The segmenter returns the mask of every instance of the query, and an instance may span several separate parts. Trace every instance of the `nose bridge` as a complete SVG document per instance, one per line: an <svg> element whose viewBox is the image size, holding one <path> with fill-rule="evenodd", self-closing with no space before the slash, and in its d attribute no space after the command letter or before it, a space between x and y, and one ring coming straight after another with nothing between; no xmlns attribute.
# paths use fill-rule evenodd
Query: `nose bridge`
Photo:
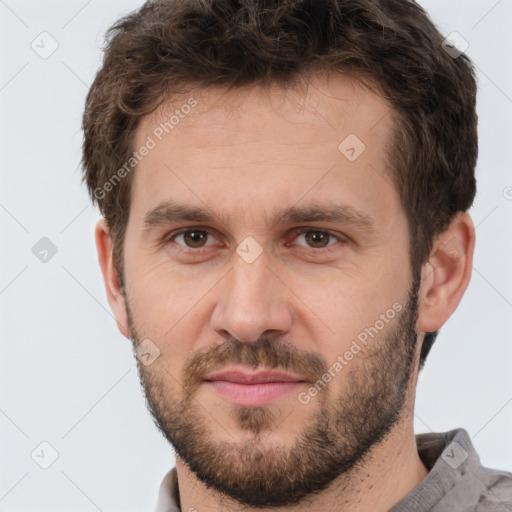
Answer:
<svg viewBox="0 0 512 512"><path fill-rule="evenodd" d="M236 299L242 303L249 302L253 310L265 305L270 306L270 301L269 290L273 285L271 281L272 274L267 266L268 264L267 259L262 255L250 264L241 258L236 256L230 278L231 291L230 289L231 298Z"/></svg>
<svg viewBox="0 0 512 512"><path fill-rule="evenodd" d="M212 317L212 327L223 335L227 333L241 341L256 341L265 331L274 330L285 332L291 328L291 317L282 284L273 274L268 267L269 262L263 252L259 257L250 263L238 254L234 255L232 268L224 282Z"/></svg>

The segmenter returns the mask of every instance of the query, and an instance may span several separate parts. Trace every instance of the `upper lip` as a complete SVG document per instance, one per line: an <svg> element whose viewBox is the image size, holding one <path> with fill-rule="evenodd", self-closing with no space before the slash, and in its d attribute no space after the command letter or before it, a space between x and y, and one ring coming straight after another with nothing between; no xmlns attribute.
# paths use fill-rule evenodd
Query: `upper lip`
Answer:
<svg viewBox="0 0 512 512"><path fill-rule="evenodd" d="M251 371L233 368L230 368L208 374L204 379L207 381L219 380L245 384L255 384L275 382L302 382L307 381L303 377L281 371L273 370L267 370Z"/></svg>

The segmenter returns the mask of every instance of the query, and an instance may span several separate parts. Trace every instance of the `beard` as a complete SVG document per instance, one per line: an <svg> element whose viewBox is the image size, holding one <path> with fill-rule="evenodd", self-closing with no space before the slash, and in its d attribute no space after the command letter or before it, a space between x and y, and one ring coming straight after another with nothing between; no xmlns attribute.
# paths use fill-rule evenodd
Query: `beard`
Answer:
<svg viewBox="0 0 512 512"><path fill-rule="evenodd" d="M274 368L307 376L310 382L317 382L327 371L328 367L323 357L313 352L305 352L270 337L262 337L255 342L247 343L232 339L221 344L190 353L184 365L180 382L160 362L165 358L159 358L151 366L145 366L137 359L139 377L145 393L147 406L157 427L186 465L204 485L241 505L254 508L281 507L293 505L324 490L338 478L363 465L372 448L382 442L400 420L413 367L417 338L416 326L420 277L416 271L408 292L407 304L395 317L384 337L379 336L366 346L365 355L358 354L336 378L344 379L343 390L335 397L329 384L307 405L296 406L312 408L300 433L289 446L270 441L271 434L279 425L280 410L274 405L262 407L246 407L231 405L230 412L237 425L247 436L242 440L221 441L212 426L218 423L197 400L194 395L208 373L230 364L240 364L252 367ZM126 308L135 347L145 338L135 328L137 318L125 294Z"/></svg>

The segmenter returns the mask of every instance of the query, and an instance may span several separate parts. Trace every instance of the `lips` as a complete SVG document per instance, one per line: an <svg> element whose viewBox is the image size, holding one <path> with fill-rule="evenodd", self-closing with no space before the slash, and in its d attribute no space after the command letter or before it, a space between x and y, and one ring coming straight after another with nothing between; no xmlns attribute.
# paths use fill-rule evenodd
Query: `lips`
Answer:
<svg viewBox="0 0 512 512"><path fill-rule="evenodd" d="M229 368L224 370L212 373L205 377L204 381L224 381L233 383L250 385L286 382L307 382L307 380L300 376L280 371L268 370L263 370L252 372L238 368Z"/></svg>
<svg viewBox="0 0 512 512"><path fill-rule="evenodd" d="M279 400L288 399L303 386L308 382L301 376L271 369L255 371L250 371L242 366L225 368L221 371L211 373L205 377L204 384L224 399L235 405L247 407L254 407L270 405Z"/></svg>

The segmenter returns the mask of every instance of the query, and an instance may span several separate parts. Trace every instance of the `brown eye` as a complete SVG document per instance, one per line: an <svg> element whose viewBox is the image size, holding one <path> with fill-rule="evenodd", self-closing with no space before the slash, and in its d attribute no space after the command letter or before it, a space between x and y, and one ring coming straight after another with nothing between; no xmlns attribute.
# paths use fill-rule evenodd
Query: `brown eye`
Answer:
<svg viewBox="0 0 512 512"><path fill-rule="evenodd" d="M310 231L305 233L305 238L308 243L311 247L318 248L322 248L328 245L329 239L332 237L328 233L319 231Z"/></svg>
<svg viewBox="0 0 512 512"><path fill-rule="evenodd" d="M208 231L200 230L188 230L174 235L170 240L177 241L181 236L184 243L177 242L179 245L193 249L199 249L207 246L206 242L209 235Z"/></svg>
<svg viewBox="0 0 512 512"><path fill-rule="evenodd" d="M297 243L297 245L303 246L314 249L320 249L327 248L333 245L335 245L336 241L342 241L341 237L337 237L330 233L326 231L316 230L309 230L303 229L296 233L297 240L304 236L305 244Z"/></svg>

